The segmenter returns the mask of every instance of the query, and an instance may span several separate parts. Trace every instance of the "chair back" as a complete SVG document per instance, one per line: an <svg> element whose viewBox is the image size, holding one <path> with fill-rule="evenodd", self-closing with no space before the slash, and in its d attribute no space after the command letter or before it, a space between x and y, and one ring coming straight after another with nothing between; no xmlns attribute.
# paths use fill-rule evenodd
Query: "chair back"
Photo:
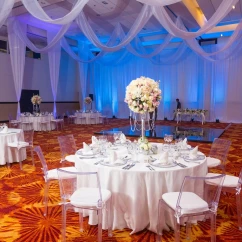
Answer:
<svg viewBox="0 0 242 242"><path fill-rule="evenodd" d="M37 154L39 158L40 162L41 161L43 173L44 173L44 177L45 181L47 181L48 173L48 167L44 156L42 150L40 146L36 146L34 149L34 150Z"/></svg>
<svg viewBox="0 0 242 242"><path fill-rule="evenodd" d="M33 129L31 130L25 130L23 131L24 135L24 141L28 143L29 143L30 146L33 146L33 142L34 130Z"/></svg>
<svg viewBox="0 0 242 242"><path fill-rule="evenodd" d="M59 143L61 154L61 161L65 161L65 157L68 155L72 155L76 153L77 149L74 137L71 133L70 135L60 136L57 137Z"/></svg>
<svg viewBox="0 0 242 242"><path fill-rule="evenodd" d="M223 183L225 178L225 174L218 174L217 176L209 177L197 177L185 176L185 177L181 186L181 187L177 201L176 208L176 213L177 217L180 217L184 211L181 210L183 209L182 200L185 192L186 193L190 193L188 192L194 193L204 201L207 203L207 210L203 210L199 211L197 210L193 213L199 213L206 212L210 211L216 214L220 197L221 192ZM192 208L194 205L197 209L197 205L196 201L189 200L189 209L193 209ZM211 182L209 181L213 182L214 186L206 186Z"/></svg>
<svg viewBox="0 0 242 242"><path fill-rule="evenodd" d="M209 157L215 158L220 160L221 162L221 167L224 171L224 166L227 159L227 155L232 141L218 138L215 138L212 144L212 146L210 150Z"/></svg>
<svg viewBox="0 0 242 242"><path fill-rule="evenodd" d="M71 201L72 204L80 203L80 200L75 200L75 196L73 196L74 193L78 195L79 199L80 199L80 194L82 198L82 204L87 204L89 203L89 199L91 200L95 199L95 207L100 208L102 207L102 196L100 182L99 177L97 172L75 172L64 170L60 168L57 170L59 183L61 199L62 199L62 203L64 203ZM98 187L98 192L95 197L92 197L92 189L97 189Z"/></svg>

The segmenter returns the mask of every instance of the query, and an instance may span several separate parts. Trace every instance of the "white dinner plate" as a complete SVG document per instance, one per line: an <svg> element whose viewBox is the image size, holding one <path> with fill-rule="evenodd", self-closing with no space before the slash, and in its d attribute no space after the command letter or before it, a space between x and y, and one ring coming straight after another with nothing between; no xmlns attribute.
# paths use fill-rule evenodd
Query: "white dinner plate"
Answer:
<svg viewBox="0 0 242 242"><path fill-rule="evenodd" d="M101 162L99 164L106 166L112 167L121 166L125 165L126 164L128 160L126 159L119 159L118 162L113 162L111 163L110 161L106 160L99 161Z"/></svg>
<svg viewBox="0 0 242 242"><path fill-rule="evenodd" d="M157 160L151 160L153 161L149 160L149 164L156 167L163 168L169 168L174 167L177 165L172 161L174 160L170 160L169 163L170 164L155 163L153 163Z"/></svg>
<svg viewBox="0 0 242 242"><path fill-rule="evenodd" d="M199 155L195 158L190 158L189 155L185 155L184 157L183 155L183 159L188 162L191 161L192 162L201 160L205 159L205 155Z"/></svg>
<svg viewBox="0 0 242 242"><path fill-rule="evenodd" d="M96 155L100 153L100 152L96 150L92 150L92 154L87 154L83 153L83 149L81 149L77 151L76 154L80 156L89 157L95 156Z"/></svg>

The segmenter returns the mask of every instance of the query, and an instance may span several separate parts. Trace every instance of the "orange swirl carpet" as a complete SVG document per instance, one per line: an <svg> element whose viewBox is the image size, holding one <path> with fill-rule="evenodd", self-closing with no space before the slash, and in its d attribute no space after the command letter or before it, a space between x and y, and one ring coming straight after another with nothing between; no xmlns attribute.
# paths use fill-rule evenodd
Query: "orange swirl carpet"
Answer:
<svg viewBox="0 0 242 242"><path fill-rule="evenodd" d="M44 184L40 162L35 154L36 167L33 166L28 152L28 159L23 162L23 171L20 170L18 163L12 164L10 170L5 166L0 166L0 242L52 242L61 241L61 207L57 204L60 202L58 181L51 182L49 193L49 199L48 214L45 218L43 215L43 200ZM34 139L34 144L41 146L48 164L49 169L60 167L60 152L57 140L57 136L67 134L74 134L78 148L82 147L82 142L91 142L91 137L94 132L109 128L129 125L129 121L114 119L107 125L66 125L63 131L39 132L35 132ZM231 241L236 242L242 241L242 231L238 231L235 199L235 195L226 194L222 194L220 201L217 218L217 242ZM223 134L220 138L230 139L232 143L226 166L227 173L239 176L238 175L241 168L242 158L242 124L232 124ZM78 217L75 213L68 212L67 232L66 235L67 241L79 241L92 242L97 240L97 226L89 226L85 217L84 222L85 232L79 232ZM116 242L148 242L155 241L155 234L147 230L131 235L129 229L113 231L113 237L109 238L107 235L107 231L103 231L103 241ZM198 241L196 242L210 241L210 220L206 222L199 222L199 226L192 226L192 237L190 241ZM207 155L212 144L203 143L199 143L199 149ZM164 233L163 238L165 242L174 241L174 235L172 231ZM228 124L214 123L207 123L202 127L225 128ZM184 122L182 126L201 126L201 124L196 122L192 123ZM175 125L175 122L169 121L159 121L158 124L169 125ZM185 231L182 230L182 237L184 242ZM198 143L188 142L192 145L196 145Z"/></svg>

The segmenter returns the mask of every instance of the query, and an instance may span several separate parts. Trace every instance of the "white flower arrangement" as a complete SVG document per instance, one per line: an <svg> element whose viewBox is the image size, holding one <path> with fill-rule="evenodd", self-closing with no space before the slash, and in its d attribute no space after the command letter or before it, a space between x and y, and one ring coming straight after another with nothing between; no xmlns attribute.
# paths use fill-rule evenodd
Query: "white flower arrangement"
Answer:
<svg viewBox="0 0 242 242"><path fill-rule="evenodd" d="M151 145L146 137L142 138L142 137L138 139L138 143L140 148L144 151L149 151L151 149L152 145Z"/></svg>
<svg viewBox="0 0 242 242"><path fill-rule="evenodd" d="M161 98L161 91L159 87L159 82L157 82L152 79L145 77L141 76L141 77L131 81L131 82L126 88L126 92L125 101L133 112L142 114L148 112L154 112L157 107L159 106Z"/></svg>
<svg viewBox="0 0 242 242"><path fill-rule="evenodd" d="M84 100L85 103L88 104L92 103L92 99L90 97L86 97Z"/></svg>
<svg viewBox="0 0 242 242"><path fill-rule="evenodd" d="M39 105L41 103L42 99L39 95L34 95L31 99L32 104L34 105L38 104Z"/></svg>

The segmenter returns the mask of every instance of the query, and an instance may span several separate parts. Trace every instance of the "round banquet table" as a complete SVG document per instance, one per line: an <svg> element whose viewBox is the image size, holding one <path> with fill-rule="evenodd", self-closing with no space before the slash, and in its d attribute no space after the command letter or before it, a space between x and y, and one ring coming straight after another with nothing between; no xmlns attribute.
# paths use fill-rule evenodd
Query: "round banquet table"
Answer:
<svg viewBox="0 0 242 242"><path fill-rule="evenodd" d="M102 188L110 190L112 193L112 202L113 224L112 229L119 229L128 228L132 229L131 234L147 229L156 233L157 232L158 210L158 203L163 194L167 192L178 192L185 176L205 176L207 173L207 168L206 155L199 163L191 162L186 162L181 158L179 158L179 162L187 166L186 169L178 166L167 168L161 168L153 166L154 170L150 170L147 166L150 163L145 162L150 157L147 155L140 154L137 160L141 161L129 170L122 169L125 165L112 167L96 163L104 158L98 157L90 159L76 155L76 160L75 165L78 171L98 171ZM169 226L174 228L174 217L170 213L165 213L163 229L169 230ZM123 156L128 155L126 147L119 146L118 154ZM89 224L97 224L97 219L94 213L89 216ZM103 221L103 228L107 230L107 221ZM159 151L162 144L157 144ZM195 188L200 190L203 188Z"/></svg>
<svg viewBox="0 0 242 242"><path fill-rule="evenodd" d="M21 122L28 121L29 121L33 123L33 129L36 131L42 131L41 127L40 122L43 118L48 122L46 126L45 125L44 130L48 131L53 130L56 128L55 125L56 124L50 121L53 119L53 115L46 115L44 116L20 116L20 120Z"/></svg>
<svg viewBox="0 0 242 242"><path fill-rule="evenodd" d="M80 113L76 112L75 115L76 117L77 115L77 117L74 122L76 123L74 124L97 124L102 123L102 120L100 119L101 113ZM83 123L81 119L78 119L79 116L80 117L85 118L85 122Z"/></svg>
<svg viewBox="0 0 242 242"><path fill-rule="evenodd" d="M0 133L0 165L5 165L7 162L10 163L22 161L26 159L26 151L25 149L21 149L19 152L19 159L18 161L17 151L14 151L9 148L8 148L7 144L11 142L22 141L24 141L24 137L23 132L21 129L17 129L9 128L7 133Z"/></svg>

